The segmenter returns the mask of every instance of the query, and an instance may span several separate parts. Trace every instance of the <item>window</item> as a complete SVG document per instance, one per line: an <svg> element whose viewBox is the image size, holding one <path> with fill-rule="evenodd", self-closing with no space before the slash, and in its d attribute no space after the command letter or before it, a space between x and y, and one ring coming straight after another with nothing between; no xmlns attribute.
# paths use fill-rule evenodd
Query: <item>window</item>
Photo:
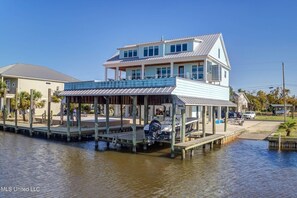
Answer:
<svg viewBox="0 0 297 198"><path fill-rule="evenodd" d="M144 57L148 56L148 48L146 47L144 47Z"/></svg>
<svg viewBox="0 0 297 198"><path fill-rule="evenodd" d="M136 57L137 55L137 50L133 50L133 56Z"/></svg>
<svg viewBox="0 0 297 198"><path fill-rule="evenodd" d="M203 80L204 74L204 67L205 66L201 65L196 66L198 65L192 65L192 79L201 80Z"/></svg>
<svg viewBox="0 0 297 198"><path fill-rule="evenodd" d="M171 45L170 50L170 52L175 52L175 45Z"/></svg>
<svg viewBox="0 0 297 198"><path fill-rule="evenodd" d="M181 50L181 44L177 44L176 47L176 52L180 52Z"/></svg>
<svg viewBox="0 0 297 198"><path fill-rule="evenodd" d="M228 77L227 76L227 71L224 71L224 78Z"/></svg>
<svg viewBox="0 0 297 198"><path fill-rule="evenodd" d="M137 70L132 70L132 80L137 79L141 79L141 73L140 69L135 69Z"/></svg>
<svg viewBox="0 0 297 198"><path fill-rule="evenodd" d="M154 56L160 55L159 54L159 47L158 46L154 46Z"/></svg>
<svg viewBox="0 0 297 198"><path fill-rule="evenodd" d="M183 44L182 45L182 51L187 51L187 44L185 43Z"/></svg>
<svg viewBox="0 0 297 198"><path fill-rule="evenodd" d="M220 58L220 47L218 50L218 58Z"/></svg>
<svg viewBox="0 0 297 198"><path fill-rule="evenodd" d="M124 51L124 57L127 57L127 51Z"/></svg>
<svg viewBox="0 0 297 198"><path fill-rule="evenodd" d="M200 80L204 79L204 66L203 65L199 65L198 68L198 79Z"/></svg>
<svg viewBox="0 0 297 198"><path fill-rule="evenodd" d="M149 49L149 56L153 56L153 46L150 46Z"/></svg>
<svg viewBox="0 0 297 198"><path fill-rule="evenodd" d="M171 45L170 47L170 51L171 53L176 52L187 51L187 43L183 43L185 44L181 44Z"/></svg>
<svg viewBox="0 0 297 198"><path fill-rule="evenodd" d="M132 50L129 50L128 55L130 57L132 57Z"/></svg>
<svg viewBox="0 0 297 198"><path fill-rule="evenodd" d="M157 68L157 77L160 78L165 78L170 77L170 73L171 73L170 67L160 67L162 68Z"/></svg>

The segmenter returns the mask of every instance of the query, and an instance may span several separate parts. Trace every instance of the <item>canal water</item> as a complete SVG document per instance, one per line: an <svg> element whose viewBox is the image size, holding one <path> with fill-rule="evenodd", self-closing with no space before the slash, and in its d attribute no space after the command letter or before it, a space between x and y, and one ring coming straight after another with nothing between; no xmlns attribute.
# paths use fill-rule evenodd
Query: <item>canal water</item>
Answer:
<svg viewBox="0 0 297 198"><path fill-rule="evenodd" d="M134 154L122 152L110 151L102 152L94 151L94 142L68 143L49 141L6 132L0 132L0 197L125 197L297 197L297 159L296 152L285 152L269 151L266 141L257 141L239 140L212 151L206 150L197 150L193 158L181 161L179 157L172 159L165 157L169 151L164 149Z"/></svg>

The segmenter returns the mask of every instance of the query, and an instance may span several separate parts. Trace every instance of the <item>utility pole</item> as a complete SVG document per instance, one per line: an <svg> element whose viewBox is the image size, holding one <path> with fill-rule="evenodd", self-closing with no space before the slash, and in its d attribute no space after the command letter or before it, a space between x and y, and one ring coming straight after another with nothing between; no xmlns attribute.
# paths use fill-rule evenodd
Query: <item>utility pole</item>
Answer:
<svg viewBox="0 0 297 198"><path fill-rule="evenodd" d="M283 94L284 108L284 122L286 122L286 96L285 93L286 95L285 86L285 75L284 68L284 64L282 61L282 71L283 85Z"/></svg>

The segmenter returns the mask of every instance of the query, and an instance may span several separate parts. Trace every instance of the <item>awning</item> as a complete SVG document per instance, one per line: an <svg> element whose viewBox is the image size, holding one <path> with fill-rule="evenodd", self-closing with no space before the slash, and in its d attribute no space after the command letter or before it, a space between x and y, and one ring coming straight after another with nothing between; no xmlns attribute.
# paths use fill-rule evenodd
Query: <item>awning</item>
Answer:
<svg viewBox="0 0 297 198"><path fill-rule="evenodd" d="M157 87L153 88L131 88L111 89L98 89L78 90L65 90L63 91L58 95L63 96L117 96L144 95L170 95L175 88L175 87Z"/></svg>
<svg viewBox="0 0 297 198"><path fill-rule="evenodd" d="M201 98L191 97L181 96L177 96L177 103L178 105L195 106L223 106L232 107L236 107L236 104L233 103L229 101L225 100L219 100L213 99Z"/></svg>

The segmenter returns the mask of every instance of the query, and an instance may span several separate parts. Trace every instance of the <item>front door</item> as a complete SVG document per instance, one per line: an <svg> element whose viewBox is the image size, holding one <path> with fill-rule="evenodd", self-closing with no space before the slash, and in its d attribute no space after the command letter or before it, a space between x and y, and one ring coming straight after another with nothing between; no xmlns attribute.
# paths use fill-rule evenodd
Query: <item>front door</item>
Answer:
<svg viewBox="0 0 297 198"><path fill-rule="evenodd" d="M184 66L179 66L178 69L178 76L184 78Z"/></svg>

